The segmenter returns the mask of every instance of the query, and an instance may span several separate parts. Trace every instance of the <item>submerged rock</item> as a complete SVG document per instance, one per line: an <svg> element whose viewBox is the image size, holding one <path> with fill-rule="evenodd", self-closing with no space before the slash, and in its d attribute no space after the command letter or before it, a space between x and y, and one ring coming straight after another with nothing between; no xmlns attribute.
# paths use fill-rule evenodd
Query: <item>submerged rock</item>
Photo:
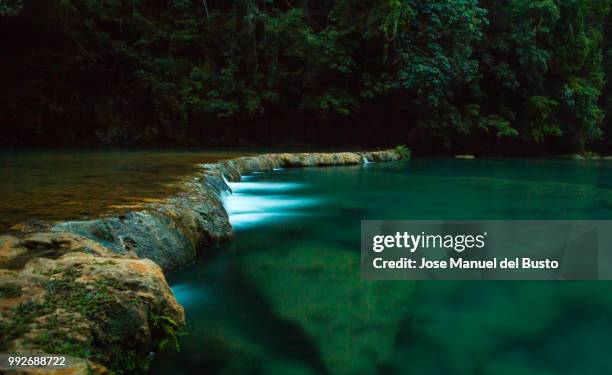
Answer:
<svg viewBox="0 0 612 375"><path fill-rule="evenodd" d="M311 370L315 373L344 374L372 374L391 363L399 324L413 308L415 283L393 283L364 281L359 277L360 254L349 250L329 248L317 248L296 246L289 251L277 251L273 250L253 252L244 255L237 270L245 282L261 294L261 299L268 303L278 320L294 327L295 334L293 338L296 342L301 338L303 346L316 348L312 354L317 360L310 358ZM269 361L262 359L261 363Z"/></svg>

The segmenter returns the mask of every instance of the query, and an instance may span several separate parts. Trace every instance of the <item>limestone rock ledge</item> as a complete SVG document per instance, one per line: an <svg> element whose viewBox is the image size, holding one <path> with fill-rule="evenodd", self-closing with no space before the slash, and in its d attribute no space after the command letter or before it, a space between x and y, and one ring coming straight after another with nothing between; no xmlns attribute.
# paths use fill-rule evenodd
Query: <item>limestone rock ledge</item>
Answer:
<svg viewBox="0 0 612 375"><path fill-rule="evenodd" d="M364 161L382 162L399 160L403 157L394 150L357 153L352 152L330 153L293 153L271 154L236 158L213 164L203 164L204 172L190 183L184 192L158 203L148 205L144 210L130 212L122 216L83 221L70 221L56 224L50 229L54 231L75 233L101 244L119 254L135 254L142 258L148 258L159 264L166 274L177 270L193 262L196 256L197 250L231 238L232 234L228 216L223 205L222 196L231 192L225 181L239 181L242 175L257 171L268 171L278 168L352 165L364 163Z"/></svg>
<svg viewBox="0 0 612 375"><path fill-rule="evenodd" d="M0 353L60 354L69 356L69 366L57 373L87 374L121 370L136 372L147 367L149 355L158 345L166 343L173 344L178 330L183 326L185 321L183 308L176 301L159 266L151 260L138 258L133 254L118 254L91 240L71 233L45 232L19 236L0 236L2 254L31 253L31 258L23 267L13 262L4 263L8 268L0 269ZM34 369L22 369L18 373L45 373Z"/></svg>
<svg viewBox="0 0 612 375"><path fill-rule="evenodd" d="M241 175L251 173L257 171L268 171L278 168L289 168L352 165L361 164L367 161L374 162L384 162L400 160L402 157L396 150L384 150L386 151L362 152L318 153L294 153L266 154L254 156L241 157L224 161L218 163L205 165L209 170L216 171L223 175L230 181L239 181Z"/></svg>
<svg viewBox="0 0 612 375"><path fill-rule="evenodd" d="M243 174L280 168L348 165L399 160L404 156L394 150L372 152L312 153L284 153L244 157L203 165L204 172L188 184L184 192L124 215L84 221L68 221L54 224L37 222L21 225L19 234L0 236L0 352L66 354L73 357L72 366L65 373L140 373L147 365L150 354L161 344L173 344L177 333L184 324L184 310L176 301L163 275L194 262L197 250L231 238L232 233L228 215L223 206L222 196L232 193L225 180L239 181ZM32 369L19 373L39 373Z"/></svg>

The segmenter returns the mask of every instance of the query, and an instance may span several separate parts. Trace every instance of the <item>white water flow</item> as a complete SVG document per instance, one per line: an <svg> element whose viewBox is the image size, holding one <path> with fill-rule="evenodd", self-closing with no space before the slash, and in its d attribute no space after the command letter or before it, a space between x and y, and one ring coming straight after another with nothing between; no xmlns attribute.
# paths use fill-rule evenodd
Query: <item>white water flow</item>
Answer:
<svg viewBox="0 0 612 375"><path fill-rule="evenodd" d="M366 156L364 155L362 155L362 158L363 164L371 164L372 162L368 160Z"/></svg>
<svg viewBox="0 0 612 375"><path fill-rule="evenodd" d="M230 183L228 179L222 174L221 174L223 181L229 186Z"/></svg>
<svg viewBox="0 0 612 375"><path fill-rule="evenodd" d="M298 198L286 195L288 191L304 188L304 184L288 182L280 183L261 182L253 181L255 176L242 176L240 182L226 182L233 193L223 197L223 204L229 216L229 220L234 230L247 229L258 225L285 220L292 217L305 215L300 209L317 203L317 199L307 198Z"/></svg>
<svg viewBox="0 0 612 375"><path fill-rule="evenodd" d="M259 172L248 175L241 176L241 182L230 182L226 177L222 176L224 182L229 188L220 195L234 231L238 231L254 227L258 225L274 223L279 224L293 218L306 216L302 209L317 203L320 199L290 197L287 192L305 188L306 184L287 182L256 182L264 172ZM197 305L203 305L214 303L218 297L215 293L215 289L206 283L195 284L190 282L184 282L172 285L172 291L179 302L187 308Z"/></svg>

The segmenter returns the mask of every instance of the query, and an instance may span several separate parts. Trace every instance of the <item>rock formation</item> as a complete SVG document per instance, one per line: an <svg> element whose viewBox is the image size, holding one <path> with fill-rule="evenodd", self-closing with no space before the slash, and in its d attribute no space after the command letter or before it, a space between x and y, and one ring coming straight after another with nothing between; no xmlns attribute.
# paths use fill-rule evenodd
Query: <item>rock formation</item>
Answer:
<svg viewBox="0 0 612 375"><path fill-rule="evenodd" d="M203 165L204 173L193 180L184 192L125 215L82 221L70 221L52 224L38 223L20 225L20 232L0 237L0 353L36 353L63 354L71 357L69 372L75 374L91 372L98 373L117 370L138 372L146 368L151 353L161 344L175 344L176 335L184 324L184 310L176 301L164 276L193 262L198 250L227 239L232 235L228 215L223 206L222 195L232 193L225 181L239 181L242 174L284 168L362 164L364 159L376 162L400 160L402 155L393 150L361 153L284 153L244 157ZM36 373L31 369L24 372Z"/></svg>

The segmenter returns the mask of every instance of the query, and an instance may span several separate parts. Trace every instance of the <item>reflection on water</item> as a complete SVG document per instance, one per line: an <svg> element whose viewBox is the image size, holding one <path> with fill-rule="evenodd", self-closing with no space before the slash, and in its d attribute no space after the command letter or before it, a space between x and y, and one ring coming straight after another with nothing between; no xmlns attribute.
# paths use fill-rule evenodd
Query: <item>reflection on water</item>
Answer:
<svg viewBox="0 0 612 375"><path fill-rule="evenodd" d="M213 291L205 285L199 285L184 283L186 284L179 284L173 285L172 290L177 300L181 301L181 304L186 308L190 307L195 303L203 304L204 303L215 303L215 297Z"/></svg>
<svg viewBox="0 0 612 375"><path fill-rule="evenodd" d="M180 190L185 180L192 178L199 168L197 164L211 162L224 158L236 156L235 154L224 152L178 152L156 151L120 152L98 152L0 151L0 232L15 224L28 219L39 219L52 220L96 217L111 212L119 212L131 209L136 209L146 203L157 201Z"/></svg>
<svg viewBox="0 0 612 375"><path fill-rule="evenodd" d="M471 374L609 374L609 349L612 339L612 296L609 282L432 282L362 281L360 275L360 220L365 219L612 219L612 164L600 162L501 160L431 160L347 167L293 170L256 174L232 187L236 194L227 201L237 238L207 253L200 261L169 279L188 316L187 335L181 338L182 352L165 351L156 357L151 372L158 374ZM240 225L240 215L252 214L250 225Z"/></svg>

